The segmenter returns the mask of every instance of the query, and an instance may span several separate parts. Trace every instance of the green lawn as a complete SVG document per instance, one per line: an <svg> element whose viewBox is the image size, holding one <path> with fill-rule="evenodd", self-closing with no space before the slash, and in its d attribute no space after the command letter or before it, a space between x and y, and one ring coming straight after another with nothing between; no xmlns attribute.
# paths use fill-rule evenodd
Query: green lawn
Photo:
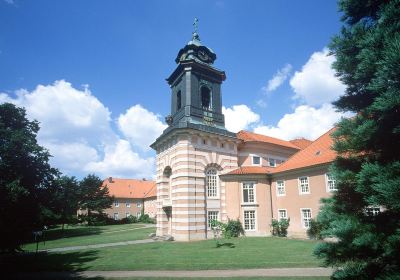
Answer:
<svg viewBox="0 0 400 280"><path fill-rule="evenodd" d="M15 265L24 262L24 269L29 271L36 270L58 271L79 270L196 270L219 269L260 268L307 267L319 267L322 263L311 255L316 241L294 240L271 237L247 237L245 238L227 240L233 244L234 248L223 246L217 249L213 240L186 243L182 242L160 242L94 249L90 250L56 253L41 253L37 255L33 254L7 260Z"/></svg>
<svg viewBox="0 0 400 280"><path fill-rule="evenodd" d="M39 249L48 249L53 248L97 244L144 239L148 238L148 234L156 231L155 227L151 228L140 228L146 226L143 224L126 224L124 225L92 226L72 226L66 227L63 232L60 227L48 230L45 235L46 241L44 245L43 241L39 243ZM29 243L22 248L29 251L36 250L36 243Z"/></svg>

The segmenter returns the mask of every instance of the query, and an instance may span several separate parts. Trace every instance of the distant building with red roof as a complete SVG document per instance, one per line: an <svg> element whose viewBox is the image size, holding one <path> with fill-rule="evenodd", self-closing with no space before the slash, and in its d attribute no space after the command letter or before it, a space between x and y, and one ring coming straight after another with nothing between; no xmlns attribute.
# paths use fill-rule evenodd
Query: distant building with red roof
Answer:
<svg viewBox="0 0 400 280"><path fill-rule="evenodd" d="M154 218L156 215L156 201L157 197L156 182L149 180L125 179L109 177L103 181L102 185L107 187L111 196L115 197L112 207L104 211L109 216L117 220L130 216L134 216L139 217L143 213L148 215Z"/></svg>

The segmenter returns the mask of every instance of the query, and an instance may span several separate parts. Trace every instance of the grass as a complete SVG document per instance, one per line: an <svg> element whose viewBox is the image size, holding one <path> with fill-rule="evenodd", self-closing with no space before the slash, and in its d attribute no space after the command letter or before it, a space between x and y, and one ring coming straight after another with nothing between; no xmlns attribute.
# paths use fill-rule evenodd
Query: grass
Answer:
<svg viewBox="0 0 400 280"><path fill-rule="evenodd" d="M89 270L195 270L222 269L257 268L312 267L319 267L322 263L311 255L316 241L294 240L271 237L245 237L247 238L233 239L229 240L235 247L223 246L216 248L213 240L184 243L185 242L160 242L103 248L90 250L56 253L48 253L32 254L16 257L11 261L13 266L23 262L24 269L28 271L66 271Z"/></svg>
<svg viewBox="0 0 400 280"><path fill-rule="evenodd" d="M127 224L123 225L93 226L72 226L66 227L63 232L60 226L46 231L46 242L39 242L39 250L63 247L87 245L125 241L137 240L142 239L146 239L150 233L155 232L155 228L142 228L145 224ZM36 250L36 242L26 244L23 248L25 250L32 251Z"/></svg>

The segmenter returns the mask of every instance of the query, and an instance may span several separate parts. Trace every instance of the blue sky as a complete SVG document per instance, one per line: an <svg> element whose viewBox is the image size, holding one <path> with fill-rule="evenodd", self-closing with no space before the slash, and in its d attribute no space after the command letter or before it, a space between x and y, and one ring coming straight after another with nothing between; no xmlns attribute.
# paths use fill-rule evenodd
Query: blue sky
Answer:
<svg viewBox="0 0 400 280"><path fill-rule="evenodd" d="M335 57L327 56L327 46L332 36L340 30L340 24L336 1L93 1L44 1L0 0L0 102L12 102L27 109L28 116L39 120L43 124L38 140L53 153L52 163L66 174L80 176L93 172L101 176L150 177L154 174L154 152L146 148L164 128L164 118L169 112L170 91L165 79L176 67L174 60L179 50L191 39L193 17L199 17L199 32L202 42L217 53L216 67L226 71L227 79L223 85L223 100L228 130L246 129L286 139L301 137L313 139L331 127L341 116L328 104L342 94L345 87L335 78L330 66Z"/></svg>

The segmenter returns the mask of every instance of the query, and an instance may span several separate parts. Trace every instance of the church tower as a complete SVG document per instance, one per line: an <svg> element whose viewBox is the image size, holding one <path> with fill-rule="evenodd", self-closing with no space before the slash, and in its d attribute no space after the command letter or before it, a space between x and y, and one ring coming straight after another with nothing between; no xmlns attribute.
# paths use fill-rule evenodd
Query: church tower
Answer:
<svg viewBox="0 0 400 280"><path fill-rule="evenodd" d="M209 48L202 44L197 31L197 25L195 21L195 29L192 35L192 39L179 51L176 59L177 67L170 76L166 79L171 89L171 114L166 117L167 127L151 146L157 153L157 235L171 235L177 240L186 241L212 238L212 234L208 226L208 221L212 219L227 221L225 202L225 186L218 176L237 167L237 147L238 141L235 134L226 130L224 116L222 112L222 101L221 86L226 77L225 72L213 67L217 55Z"/></svg>

